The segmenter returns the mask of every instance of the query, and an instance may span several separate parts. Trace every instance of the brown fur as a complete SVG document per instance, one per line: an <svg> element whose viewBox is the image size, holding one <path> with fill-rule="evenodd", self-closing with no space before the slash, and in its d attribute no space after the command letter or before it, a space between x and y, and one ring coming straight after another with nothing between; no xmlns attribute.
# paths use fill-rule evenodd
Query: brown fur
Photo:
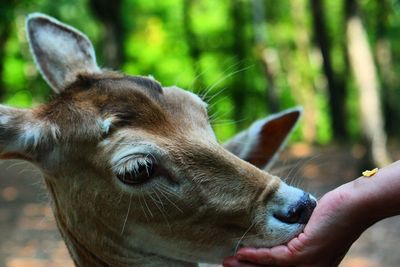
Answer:
<svg viewBox="0 0 400 267"><path fill-rule="evenodd" d="M124 218L120 215L126 213L130 202L130 217L137 224L143 224L153 229L158 236L167 240L180 240L209 248L227 245L228 240L239 237L254 221L254 213L259 211L258 205L263 205L276 189L279 184L278 180L234 156L218 145L208 131L208 120L206 116L205 105L187 93L177 88L166 88L161 91L155 88L151 80L138 83L135 78L114 73L106 73L92 77L81 76L78 80L50 102L33 111L37 118L52 122L60 127L60 146L67 139L69 147L78 145L78 149L70 148L62 148L63 166L56 166L46 170L50 175L48 185L55 201L54 208L59 227L71 248L72 255L78 266L98 265L125 266L123 262L116 260L121 251L108 246L103 240L105 236L111 237L118 247L127 245L120 235L106 229L100 224L94 227L99 218L103 221L122 228ZM172 165L180 169L165 169L164 180L156 181L164 186L181 187L180 198L173 195L165 196L152 192L148 195L129 197L128 192L122 192L109 180L114 176L109 170L108 155L122 146L117 143L129 143L133 140L149 140L167 152L168 156L160 165ZM104 136L99 128L97 120L105 117L114 117L112 132ZM261 221L250 233L255 234L265 227ZM157 197L163 199L163 212L154 201ZM98 147L98 143L105 139L110 140L109 146ZM95 230L96 236L88 237L84 232ZM83 169L87 170L78 174L70 169ZM88 224L78 215L84 214ZM166 198L176 203L177 207L168 202ZM47 155L36 155L42 160ZM113 203L118 203L119 207L112 208ZM82 176L78 181L77 175ZM93 192L87 189L94 188ZM97 158L90 157L95 154ZM126 229L128 235L130 230Z"/></svg>

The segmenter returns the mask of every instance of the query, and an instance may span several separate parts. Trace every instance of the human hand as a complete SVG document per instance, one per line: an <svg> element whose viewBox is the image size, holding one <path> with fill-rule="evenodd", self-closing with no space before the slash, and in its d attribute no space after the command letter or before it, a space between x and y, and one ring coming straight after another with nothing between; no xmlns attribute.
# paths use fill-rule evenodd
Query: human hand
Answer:
<svg viewBox="0 0 400 267"><path fill-rule="evenodd" d="M309 267L322 267L337 266L341 261L353 243L361 234L364 230L375 222L367 219L368 207L364 207L359 201L353 197L354 183L350 182L328 193L320 200L303 232L298 236L285 245L274 247L269 249L265 248L244 248L238 251L236 255L225 259L224 264L225 267L244 267L267 266L286 266Z"/></svg>

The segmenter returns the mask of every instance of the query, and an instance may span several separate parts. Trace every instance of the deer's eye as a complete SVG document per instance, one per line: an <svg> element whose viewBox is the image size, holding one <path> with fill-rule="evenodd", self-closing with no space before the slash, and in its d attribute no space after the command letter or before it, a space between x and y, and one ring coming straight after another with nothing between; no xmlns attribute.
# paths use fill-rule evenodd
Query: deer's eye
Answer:
<svg viewBox="0 0 400 267"><path fill-rule="evenodd" d="M138 185L146 182L150 180L152 177L154 173L154 163L152 159L147 157L145 158L135 160L135 162L131 164L130 168L128 168L124 171L120 173L117 174L117 178L122 182L125 184L130 185Z"/></svg>

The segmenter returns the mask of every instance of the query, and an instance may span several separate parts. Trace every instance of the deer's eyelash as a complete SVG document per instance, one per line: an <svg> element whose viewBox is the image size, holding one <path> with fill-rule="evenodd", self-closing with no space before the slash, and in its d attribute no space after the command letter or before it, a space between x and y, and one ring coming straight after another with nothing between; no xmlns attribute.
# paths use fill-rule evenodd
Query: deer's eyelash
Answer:
<svg viewBox="0 0 400 267"><path fill-rule="evenodd" d="M113 171L117 174L122 174L128 172L132 172L136 174L138 173L140 167L145 165L147 170L150 170L154 164L155 160L153 156L147 155L133 155L131 156L127 156L121 159L119 163L114 166L113 167Z"/></svg>

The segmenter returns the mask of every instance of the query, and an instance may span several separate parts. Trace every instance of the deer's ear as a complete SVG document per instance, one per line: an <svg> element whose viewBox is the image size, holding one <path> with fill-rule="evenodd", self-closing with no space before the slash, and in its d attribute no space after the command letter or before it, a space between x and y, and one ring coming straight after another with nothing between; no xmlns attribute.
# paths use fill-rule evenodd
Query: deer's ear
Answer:
<svg viewBox="0 0 400 267"><path fill-rule="evenodd" d="M17 158L30 160L34 160L38 155L39 151L43 151L45 149L53 146L59 135L59 130L57 126L49 122L41 120L35 117L31 110L25 109L18 109L0 105L0 159L10 159Z"/></svg>
<svg viewBox="0 0 400 267"><path fill-rule="evenodd" d="M268 168L272 163L275 157L286 141L288 136L294 128L302 112L301 108L293 108L280 113L272 115L264 119L255 122L246 130L238 134L226 143L224 145L225 148L242 159L262 169Z"/></svg>
<svg viewBox="0 0 400 267"><path fill-rule="evenodd" d="M34 59L39 70L42 75L55 92L59 93L69 84L74 81L79 73L93 73L101 71L97 65L93 46L89 39L84 34L73 28L60 22L53 18L39 13L33 13L27 19L26 24L28 40Z"/></svg>

